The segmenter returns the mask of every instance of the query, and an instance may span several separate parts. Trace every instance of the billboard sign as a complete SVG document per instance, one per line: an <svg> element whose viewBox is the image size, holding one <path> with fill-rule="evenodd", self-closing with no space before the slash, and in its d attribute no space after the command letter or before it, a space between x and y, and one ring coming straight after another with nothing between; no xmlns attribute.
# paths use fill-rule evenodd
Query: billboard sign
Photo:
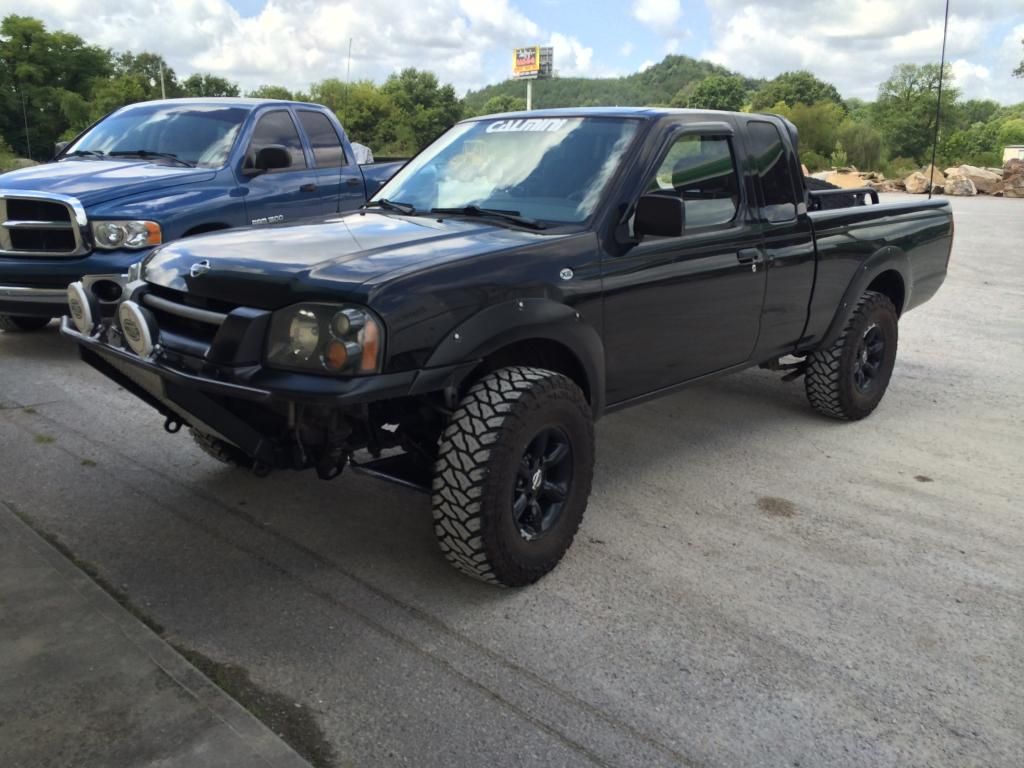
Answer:
<svg viewBox="0 0 1024 768"><path fill-rule="evenodd" d="M513 79L540 79L552 77L553 69L553 51L551 47L530 46L513 49Z"/></svg>

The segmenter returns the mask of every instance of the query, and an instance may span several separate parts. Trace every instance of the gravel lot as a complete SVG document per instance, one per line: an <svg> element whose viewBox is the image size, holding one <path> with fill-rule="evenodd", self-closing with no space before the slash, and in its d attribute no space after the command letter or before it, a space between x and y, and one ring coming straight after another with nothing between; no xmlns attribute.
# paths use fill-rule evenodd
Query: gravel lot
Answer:
<svg viewBox="0 0 1024 768"><path fill-rule="evenodd" d="M500 766L1019 766L1024 764L1024 337L1024 200L954 199L958 233L949 278L937 297L901 322L901 351L889 393L874 416L857 424L838 424L814 415L799 384L783 384L776 373L751 371L610 416L598 425L598 464L592 501L576 543L559 569L533 588L504 592L466 580L447 566L435 548L427 498L351 474L326 484L309 474L281 473L263 481L207 460L185 435L165 435L160 417L81 363L54 327L36 335L0 335L0 499L95 570L180 646L249 676L254 686L286 696L324 738L316 750L321 765Z"/></svg>

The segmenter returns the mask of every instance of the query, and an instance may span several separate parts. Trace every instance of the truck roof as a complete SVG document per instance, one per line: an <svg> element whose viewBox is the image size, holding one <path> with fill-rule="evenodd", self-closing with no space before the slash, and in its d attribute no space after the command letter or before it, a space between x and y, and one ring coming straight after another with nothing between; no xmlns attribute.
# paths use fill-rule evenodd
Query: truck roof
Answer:
<svg viewBox="0 0 1024 768"><path fill-rule="evenodd" d="M246 108L255 108L266 104L287 105L323 108L322 105L306 102L265 98L233 97L184 97L159 100L153 100L134 103L121 108L122 110L126 110L138 107L162 104L175 105L203 105L216 104Z"/></svg>
<svg viewBox="0 0 1024 768"><path fill-rule="evenodd" d="M734 114L729 112L680 108L635 106L614 107L589 107L557 108L510 112L497 115L483 115L466 119L472 120L495 117L522 119L535 119L569 117L637 117L650 119L671 115L697 115Z"/></svg>

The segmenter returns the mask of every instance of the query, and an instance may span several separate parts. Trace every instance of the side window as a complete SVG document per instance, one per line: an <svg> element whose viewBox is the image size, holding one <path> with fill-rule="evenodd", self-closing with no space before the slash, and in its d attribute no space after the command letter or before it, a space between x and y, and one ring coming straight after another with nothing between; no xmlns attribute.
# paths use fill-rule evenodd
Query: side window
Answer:
<svg viewBox="0 0 1024 768"><path fill-rule="evenodd" d="M645 194L679 196L685 203L685 229L692 229L726 224L734 220L738 210L740 197L738 176L730 142L727 137L698 135L681 135L672 145L647 187Z"/></svg>
<svg viewBox="0 0 1024 768"><path fill-rule="evenodd" d="M334 127L324 114L307 110L298 110L298 116L303 128L308 136L314 155L316 166L320 168L331 168L345 166L344 152L340 140Z"/></svg>
<svg viewBox="0 0 1024 768"><path fill-rule="evenodd" d="M282 145L288 149L291 159L291 170L307 168L301 140L294 122L289 113L284 110L278 110L261 115L254 130L245 161L245 168L253 168L256 155L261 148L270 145Z"/></svg>
<svg viewBox="0 0 1024 768"><path fill-rule="evenodd" d="M795 189L782 138L776 126L770 123L758 121L752 121L747 125L756 167L764 197L763 217L772 222L790 221L797 216Z"/></svg>

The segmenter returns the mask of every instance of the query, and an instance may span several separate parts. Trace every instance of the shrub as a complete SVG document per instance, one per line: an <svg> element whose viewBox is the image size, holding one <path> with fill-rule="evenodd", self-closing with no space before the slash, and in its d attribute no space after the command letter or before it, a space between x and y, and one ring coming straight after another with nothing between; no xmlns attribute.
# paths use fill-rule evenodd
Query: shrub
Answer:
<svg viewBox="0 0 1024 768"><path fill-rule="evenodd" d="M808 169L812 173L828 169L830 166L829 160L820 154L812 150L805 150L800 153L800 160Z"/></svg>
<svg viewBox="0 0 1024 768"><path fill-rule="evenodd" d="M883 172L887 177L897 179L902 179L908 176L915 171L921 168L913 158L901 157L897 157L891 159L883 164Z"/></svg>
<svg viewBox="0 0 1024 768"><path fill-rule="evenodd" d="M837 141L834 149L831 155L830 160L833 167L845 167L849 165L849 160L847 152L844 150L843 145L840 141Z"/></svg>

